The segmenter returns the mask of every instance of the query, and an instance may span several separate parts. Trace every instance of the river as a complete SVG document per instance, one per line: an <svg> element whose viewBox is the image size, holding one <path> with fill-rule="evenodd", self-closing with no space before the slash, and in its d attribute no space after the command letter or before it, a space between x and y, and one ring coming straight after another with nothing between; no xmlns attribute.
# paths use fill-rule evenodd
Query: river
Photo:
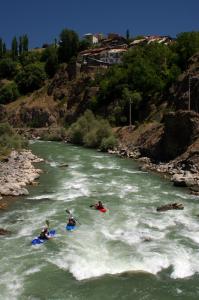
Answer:
<svg viewBox="0 0 199 300"><path fill-rule="evenodd" d="M199 217L198 198L190 195L183 189L173 187L171 183L149 172L142 172L134 161L62 143L37 141L30 144L33 152L47 161L39 165L44 171L39 180L40 184L35 187L29 187L29 196L20 197L9 205L9 209L0 213L0 227L13 231L11 235L0 237L0 299L9 300L15 299L23 300L27 299L36 300L50 299L85 300L167 300L175 299L186 300L199 299ZM47 218L50 222L50 227L56 229L57 234L54 239L37 246L31 246L31 240L39 234ZM186 209L160 213L156 212L156 207L173 202L181 202ZM79 222L76 230L72 232L65 231L67 216L66 209L70 210ZM88 206L100 199L108 209L106 213L101 213ZM68 167L58 167L65 163Z"/></svg>

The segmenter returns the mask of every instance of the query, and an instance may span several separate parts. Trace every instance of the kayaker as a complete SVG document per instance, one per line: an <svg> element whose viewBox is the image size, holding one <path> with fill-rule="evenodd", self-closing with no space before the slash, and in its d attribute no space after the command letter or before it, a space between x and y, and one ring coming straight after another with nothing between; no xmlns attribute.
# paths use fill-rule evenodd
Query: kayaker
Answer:
<svg viewBox="0 0 199 300"><path fill-rule="evenodd" d="M97 201L99 202L96 204L95 203L95 207L97 210L104 209L104 207L101 201Z"/></svg>
<svg viewBox="0 0 199 300"><path fill-rule="evenodd" d="M73 216L70 216L68 220L68 221L67 225L71 226L75 226L76 224L76 222Z"/></svg>
<svg viewBox="0 0 199 300"><path fill-rule="evenodd" d="M44 227L42 230L42 231L39 236L39 239L48 240L49 239L48 232L48 227Z"/></svg>

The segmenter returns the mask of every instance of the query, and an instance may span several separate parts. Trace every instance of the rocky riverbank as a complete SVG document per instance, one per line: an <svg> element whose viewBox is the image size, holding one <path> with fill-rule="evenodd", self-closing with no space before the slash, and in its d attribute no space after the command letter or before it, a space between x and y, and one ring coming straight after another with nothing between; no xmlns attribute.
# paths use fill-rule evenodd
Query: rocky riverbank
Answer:
<svg viewBox="0 0 199 300"><path fill-rule="evenodd" d="M30 150L24 150L20 152L13 150L10 155L6 160L0 162L0 201L3 196L12 196L27 195L28 193L26 186L30 184L34 184L35 180L41 175L42 170L36 168L32 163L37 163L43 161L43 159L39 158L33 154L32 154Z"/></svg>
<svg viewBox="0 0 199 300"><path fill-rule="evenodd" d="M199 114L191 111L179 111L166 114L162 123L158 122L149 122L138 127L132 126L116 128L115 132L118 138L118 147L113 151L109 151L122 157L126 157L134 159L141 163L141 168L144 170L148 170L160 173L169 178L173 183L176 186L188 187L194 195L199 195Z"/></svg>
<svg viewBox="0 0 199 300"><path fill-rule="evenodd" d="M179 158L165 163L161 162L157 163L153 163L151 159L147 157L142 156L137 146L134 150L129 150L128 147L124 148L120 148L107 151L111 154L115 154L121 157L134 159L140 163L140 168L145 171L152 171L161 174L172 182L176 186L189 188L190 192L195 195L199 195L199 173L197 169L194 165L188 171L186 168L186 162L183 163L182 159Z"/></svg>

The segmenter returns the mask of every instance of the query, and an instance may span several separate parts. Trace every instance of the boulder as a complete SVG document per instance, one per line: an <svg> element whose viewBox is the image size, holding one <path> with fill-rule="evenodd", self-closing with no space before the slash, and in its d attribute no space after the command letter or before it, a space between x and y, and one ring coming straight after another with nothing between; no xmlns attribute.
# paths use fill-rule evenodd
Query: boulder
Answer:
<svg viewBox="0 0 199 300"><path fill-rule="evenodd" d="M159 207L158 206L157 211L161 211L160 212L162 211L173 210L183 210L184 208L182 204L180 203L170 203L172 204L167 204Z"/></svg>

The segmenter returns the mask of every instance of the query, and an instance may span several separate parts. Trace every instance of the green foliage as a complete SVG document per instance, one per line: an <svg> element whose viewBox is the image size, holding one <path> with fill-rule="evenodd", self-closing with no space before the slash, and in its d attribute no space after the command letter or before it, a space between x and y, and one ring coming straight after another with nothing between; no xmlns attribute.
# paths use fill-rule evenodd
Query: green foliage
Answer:
<svg viewBox="0 0 199 300"><path fill-rule="evenodd" d="M16 82L18 86L19 90L22 94L25 94L33 91L40 88L43 84L45 79L46 79L46 74L44 70L43 65L40 63L33 63L35 64L30 64L24 67L24 69L20 71L16 77Z"/></svg>
<svg viewBox="0 0 199 300"><path fill-rule="evenodd" d="M99 84L99 92L96 98L95 105L95 110L103 109L111 122L115 122L116 125L124 124L128 120L127 115L129 116L129 100L130 98L133 105L134 122L137 119L140 108L144 109L149 99L154 98L158 100L177 78L180 72L180 70L177 64L177 54L174 50L166 45L156 43L145 45L146 46L136 46L128 51L123 58L123 62L119 65L116 65L110 68L102 78L98 78Z"/></svg>
<svg viewBox="0 0 199 300"><path fill-rule="evenodd" d="M18 68L18 64L11 59L9 58L3 58L0 62L0 78L4 78L11 79L16 75Z"/></svg>
<svg viewBox="0 0 199 300"><path fill-rule="evenodd" d="M106 138L103 138L100 145L100 150L103 151L107 151L109 149L113 150L117 145L117 139L112 135Z"/></svg>
<svg viewBox="0 0 199 300"><path fill-rule="evenodd" d="M3 41L1 37L0 40L0 60L3 56Z"/></svg>
<svg viewBox="0 0 199 300"><path fill-rule="evenodd" d="M112 131L108 121L101 119L100 120L96 119L91 111L87 110L82 117L81 117L73 124L72 125L69 130L69 134L71 141L72 142L76 144L83 145L87 147L96 148L101 146L103 144L102 149L106 150L105 149L105 145L109 143L105 140L111 137L113 138L107 141L113 141L114 139ZM103 139L104 141L102 144Z"/></svg>
<svg viewBox="0 0 199 300"><path fill-rule="evenodd" d="M51 141L62 141L66 138L67 134L66 129L62 127L59 127L51 129L51 132L47 132L46 134L45 131L42 135L42 132L40 135L42 139L42 140Z"/></svg>
<svg viewBox="0 0 199 300"><path fill-rule="evenodd" d="M10 82L12 83L9 83L0 88L0 104L8 104L8 103L13 101L16 100L19 96L19 92L17 86L15 82Z"/></svg>
<svg viewBox="0 0 199 300"><path fill-rule="evenodd" d="M195 32L194 31L190 32L184 32L177 35L176 43L175 43L174 47L179 57L179 64L182 69L185 69L187 66L188 59L194 54L199 51L199 32Z"/></svg>
<svg viewBox="0 0 199 300"><path fill-rule="evenodd" d="M21 54L20 59L21 65L25 67L26 66L30 64L38 63L39 62L41 58L41 54L37 52L25 52Z"/></svg>
<svg viewBox="0 0 199 300"><path fill-rule="evenodd" d="M52 78L56 72L58 68L58 60L57 47L56 49L54 45L46 48L42 54L41 60L44 61L45 61L45 70L50 79L51 78Z"/></svg>
<svg viewBox="0 0 199 300"><path fill-rule="evenodd" d="M91 48L92 44L90 43L92 42L87 39L83 39L79 41L79 47L78 51L80 52L88 49Z"/></svg>
<svg viewBox="0 0 199 300"><path fill-rule="evenodd" d="M27 34L26 34L22 36L22 54L24 52L28 52L29 44L29 40Z"/></svg>
<svg viewBox="0 0 199 300"><path fill-rule="evenodd" d="M18 44L17 39L15 36L12 41L11 49L12 55L12 59L15 60L18 58Z"/></svg>
<svg viewBox="0 0 199 300"><path fill-rule="evenodd" d="M0 159L4 157L9 154L9 152L13 149L21 149L26 147L27 145L27 141L23 139L17 134L15 132L8 123L0 123Z"/></svg>
<svg viewBox="0 0 199 300"><path fill-rule="evenodd" d="M69 62L72 57L76 56L79 48L79 38L76 32L72 30L65 29L61 31L60 38L58 52L59 61L62 63L63 62Z"/></svg>

